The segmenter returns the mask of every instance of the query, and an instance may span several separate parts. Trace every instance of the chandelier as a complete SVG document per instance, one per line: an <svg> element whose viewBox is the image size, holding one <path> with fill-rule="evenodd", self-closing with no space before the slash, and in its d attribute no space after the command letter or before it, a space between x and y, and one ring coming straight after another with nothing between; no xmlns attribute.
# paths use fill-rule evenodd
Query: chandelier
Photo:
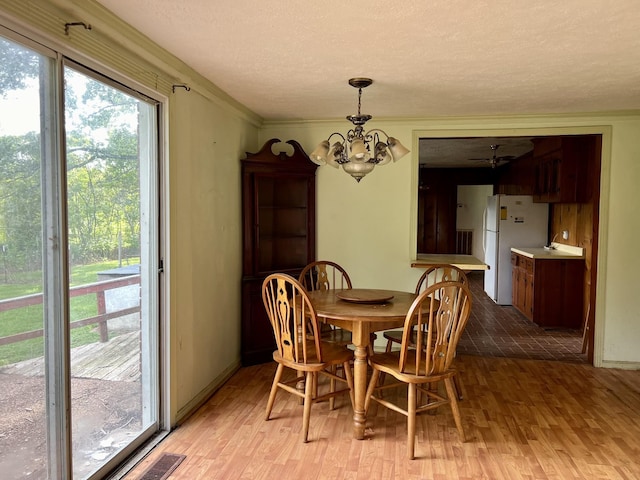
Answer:
<svg viewBox="0 0 640 480"><path fill-rule="evenodd" d="M374 82L368 78L352 78L347 82L353 87L358 89L358 110L356 115L350 115L346 117L355 127L347 132L346 137L340 133L334 132L327 139L320 143L309 156L312 161L319 165L327 164L339 169L341 165L343 170L352 176L358 183L366 175L372 171L376 165L385 165L393 159L394 163L409 152L396 138L390 137L383 131L379 129L374 129L364 132L364 124L371 119L371 115L361 114L361 100L362 90ZM331 138L337 135L341 140L331 144ZM385 140L380 139L382 134Z"/></svg>

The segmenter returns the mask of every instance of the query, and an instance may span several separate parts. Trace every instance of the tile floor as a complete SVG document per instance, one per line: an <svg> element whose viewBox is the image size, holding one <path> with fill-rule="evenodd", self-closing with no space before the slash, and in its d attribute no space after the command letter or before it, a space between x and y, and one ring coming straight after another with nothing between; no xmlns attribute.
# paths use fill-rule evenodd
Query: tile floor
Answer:
<svg viewBox="0 0 640 480"><path fill-rule="evenodd" d="M513 307L496 305L483 291L483 273L471 273L469 277L474 302L470 319L457 348L458 353L476 355L563 361L577 363L587 363L587 355L581 353L582 345L582 330L544 329L530 321Z"/></svg>

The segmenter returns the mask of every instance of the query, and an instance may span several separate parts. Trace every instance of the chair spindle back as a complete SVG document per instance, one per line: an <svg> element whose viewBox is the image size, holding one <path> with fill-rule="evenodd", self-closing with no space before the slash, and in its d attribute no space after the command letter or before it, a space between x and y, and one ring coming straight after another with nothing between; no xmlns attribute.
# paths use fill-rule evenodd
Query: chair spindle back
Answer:
<svg viewBox="0 0 640 480"><path fill-rule="evenodd" d="M302 271L299 277L300 283L309 291L338 289L352 289L351 281L346 271L341 266L334 262L323 260L313 262L307 265Z"/></svg>
<svg viewBox="0 0 640 480"><path fill-rule="evenodd" d="M315 363L322 362L322 354L316 312L312 305L305 289L297 280L289 275L281 273L275 273L266 277L263 283L262 296L266 311L273 329L278 351L283 358L293 363Z"/></svg>
<svg viewBox="0 0 640 480"><path fill-rule="evenodd" d="M415 293L418 294L427 287L439 282L454 281L468 284L468 280L463 270L451 264L434 264L427 267L418 281L416 288Z"/></svg>
<svg viewBox="0 0 640 480"><path fill-rule="evenodd" d="M399 365L400 371L405 372L409 369L419 375L437 375L443 373L449 369L454 359L458 342L463 332L469 317L472 300L468 286L460 282L439 282L428 287L416 298L409 311L405 320ZM406 363L410 357L415 357L415 365L410 366ZM408 356L410 350L414 351L416 355Z"/></svg>

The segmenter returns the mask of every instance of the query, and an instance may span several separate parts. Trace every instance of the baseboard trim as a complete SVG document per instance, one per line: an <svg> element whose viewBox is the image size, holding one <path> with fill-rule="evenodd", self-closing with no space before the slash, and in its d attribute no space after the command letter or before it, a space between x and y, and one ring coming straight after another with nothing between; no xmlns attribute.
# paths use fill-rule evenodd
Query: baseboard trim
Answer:
<svg viewBox="0 0 640 480"><path fill-rule="evenodd" d="M231 365L219 375L204 389L200 392L190 401L181 408L178 411L176 415L176 423L174 427L179 426L206 402L227 380L241 368L241 363L239 360Z"/></svg>
<svg viewBox="0 0 640 480"><path fill-rule="evenodd" d="M640 370L640 362L613 361L602 360L601 368L613 368L629 370Z"/></svg>

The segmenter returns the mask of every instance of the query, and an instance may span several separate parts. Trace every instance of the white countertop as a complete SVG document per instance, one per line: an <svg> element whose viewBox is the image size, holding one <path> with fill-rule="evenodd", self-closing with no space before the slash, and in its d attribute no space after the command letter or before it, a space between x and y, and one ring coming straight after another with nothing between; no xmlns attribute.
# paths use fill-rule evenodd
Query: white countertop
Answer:
<svg viewBox="0 0 640 480"><path fill-rule="evenodd" d="M550 250L543 247L512 247L510 251L530 258L539 259L565 259L584 258L584 248L552 242Z"/></svg>
<svg viewBox="0 0 640 480"><path fill-rule="evenodd" d="M480 271L489 269L489 266L472 255L452 254L418 254L416 259L410 265L415 268L425 268L430 265L437 264L451 264L465 271Z"/></svg>

